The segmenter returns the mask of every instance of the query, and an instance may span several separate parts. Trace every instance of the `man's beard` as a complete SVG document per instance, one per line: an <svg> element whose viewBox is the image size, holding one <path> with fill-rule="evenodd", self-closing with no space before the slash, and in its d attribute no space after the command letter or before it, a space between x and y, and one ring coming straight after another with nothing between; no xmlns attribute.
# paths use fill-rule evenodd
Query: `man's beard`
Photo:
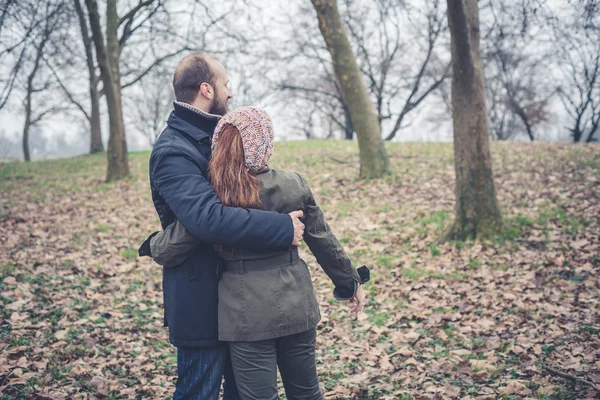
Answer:
<svg viewBox="0 0 600 400"><path fill-rule="evenodd" d="M216 95L212 102L210 107L209 109L209 113L212 114L221 116L225 115L228 111L228 101L227 97L223 102L217 92Z"/></svg>

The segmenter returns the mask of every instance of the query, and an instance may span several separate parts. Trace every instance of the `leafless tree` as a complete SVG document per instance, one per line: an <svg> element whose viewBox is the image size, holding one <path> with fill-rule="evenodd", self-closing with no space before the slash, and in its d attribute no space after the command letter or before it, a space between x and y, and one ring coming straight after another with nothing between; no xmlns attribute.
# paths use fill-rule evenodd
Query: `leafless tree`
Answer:
<svg viewBox="0 0 600 400"><path fill-rule="evenodd" d="M337 0L311 0L317 15L320 30L330 55L337 80L342 90L344 101L348 106L349 112L358 137L360 162L360 174L363 179L378 178L389 170L389 161L381 135L381 130L377 119L376 112L371 101L355 56L351 46L338 9Z"/></svg>
<svg viewBox="0 0 600 400"><path fill-rule="evenodd" d="M485 91L480 54L480 30L478 0L447 0L447 12L451 36L452 68L452 108L456 181L456 219L447 236L451 240L464 240L468 238L478 238L495 235L502 227L502 219L497 200L493 175L489 142L490 138L488 121L486 117Z"/></svg>
<svg viewBox="0 0 600 400"><path fill-rule="evenodd" d="M553 19L552 24L557 45L557 50L562 81L557 88L558 95L570 118L570 124L567 128L574 142L592 142L598 140L597 134L600 129L600 23L600 9L595 1L580 1L571 3L567 15L562 15Z"/></svg>
<svg viewBox="0 0 600 400"><path fill-rule="evenodd" d="M554 92L546 71L551 50L543 41L544 34L543 27L535 17L538 5L534 0L502 0L484 2L484 21L482 54L488 109L492 135L495 139L504 140L512 139L520 133L525 133L531 141L535 140L535 128L548 119L548 107Z"/></svg>
<svg viewBox="0 0 600 400"><path fill-rule="evenodd" d="M374 98L380 125L389 119L392 127L386 135L386 140L392 140L402 127L408 113L416 108L443 83L449 75L450 61L442 61L439 52L439 42L447 32L447 24L444 13L445 9L438 0L413 5L402 0L385 1L379 0L358 1L354 0L345 0L346 6L345 21L355 46L362 72L368 83L371 95Z"/></svg>
<svg viewBox="0 0 600 400"><path fill-rule="evenodd" d="M348 31L350 42L356 54L360 69L376 108L378 120L385 138L391 141L405 125L407 115L419 107L444 81L449 75L449 58L440 43L447 39L447 25L444 15L445 6L437 0L425 4L398 0L387 1L377 0L344 0L340 5L344 23ZM316 113L323 115L330 119L335 127L344 133L345 138L351 139L354 132L347 105L344 101L339 83L329 62L325 46L315 39L315 27L309 19L311 10L301 7L284 22L292 28L293 34L285 45L286 51L282 57L288 72L280 75L274 86L289 96L306 100L306 107L316 104L320 105ZM418 63L409 55L418 54Z"/></svg>
<svg viewBox="0 0 600 400"><path fill-rule="evenodd" d="M129 174L129 170L121 90L137 83L155 66L189 48L187 42L180 46L175 35L169 36L170 46L164 46L165 35L168 31L169 14L166 0L140 0L132 7L119 15L117 0L106 0L105 29L102 28L98 0L85 0L91 31L91 36L94 46L103 86L102 92L106 99L109 118L108 165L106 178L108 182ZM140 41L136 42L135 58L126 58L127 50L126 45L137 32L146 32L146 39L143 46ZM163 46L156 46L157 36L160 36ZM149 57L151 61L149 65L141 66ZM130 77L130 81L122 82L122 78ZM129 60L132 65L124 64L124 60ZM156 35L149 35L155 31Z"/></svg>
<svg viewBox="0 0 600 400"><path fill-rule="evenodd" d="M129 111L127 117L133 127L148 139L148 143L153 147L165 124L165 122L172 108L172 102L175 99L170 80L164 78L171 75L171 72L160 68L147 75L140 81L143 85L144 89L138 91L128 99Z"/></svg>
<svg viewBox="0 0 600 400"><path fill-rule="evenodd" d="M0 6L0 61L6 70L0 75L0 111L5 107L14 89L23 67L24 61L32 43L33 37L38 27L41 23L41 19L37 15L37 9L34 14L29 12L24 14L21 11L28 5L25 3L20 3L14 0L4 0Z"/></svg>
<svg viewBox="0 0 600 400"><path fill-rule="evenodd" d="M54 40L60 42L66 31L68 24L68 6L65 0L51 0L40 6L34 1L22 1L19 5L19 13L23 20L37 27L31 31L31 51L26 53L22 61L26 65L22 66L27 72L24 88L25 95L24 104L25 119L22 138L23 152L25 161L30 161L29 140L30 129L35 126L46 117L55 113L64 108L61 103L51 102L41 102L34 106L34 98L53 88L55 82L49 74L44 71L44 59L56 55L56 48L53 44Z"/></svg>
<svg viewBox="0 0 600 400"><path fill-rule="evenodd" d="M96 71L96 63L94 57L94 50L92 38L89 32L88 22L89 18L86 14L80 0L73 0L75 10L81 34L81 39L85 54L85 58L88 74L89 98L90 104L89 113L81 104L77 102L63 84L62 86L67 96L81 111L90 125L91 140L90 141L90 154L103 151L104 147L102 140L102 132L100 118L100 92L98 86L100 79Z"/></svg>

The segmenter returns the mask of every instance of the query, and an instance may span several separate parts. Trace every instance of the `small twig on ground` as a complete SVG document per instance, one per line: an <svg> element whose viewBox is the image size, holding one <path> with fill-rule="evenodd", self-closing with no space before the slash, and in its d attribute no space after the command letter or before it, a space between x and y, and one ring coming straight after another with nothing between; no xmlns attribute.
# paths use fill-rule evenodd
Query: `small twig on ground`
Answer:
<svg viewBox="0 0 600 400"><path fill-rule="evenodd" d="M330 159L335 162L342 164L348 164L348 161L345 161L337 159L333 157L329 156Z"/></svg>
<svg viewBox="0 0 600 400"><path fill-rule="evenodd" d="M4 378L1 384L0 385L0 386L4 386L9 377L12 375L12 370L7 373L7 374Z"/></svg>
<svg viewBox="0 0 600 400"><path fill-rule="evenodd" d="M599 392L600 392L600 387L589 381L578 377L572 374L560 371L552 367L543 364L543 368L555 375L568 379L574 380L581 383L591 387L592 388Z"/></svg>

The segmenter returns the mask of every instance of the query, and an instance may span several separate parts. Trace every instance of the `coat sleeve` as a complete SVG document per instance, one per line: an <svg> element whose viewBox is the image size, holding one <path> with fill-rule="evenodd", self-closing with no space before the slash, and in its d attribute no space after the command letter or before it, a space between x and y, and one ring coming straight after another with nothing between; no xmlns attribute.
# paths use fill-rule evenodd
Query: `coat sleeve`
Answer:
<svg viewBox="0 0 600 400"><path fill-rule="evenodd" d="M334 297L339 300L347 300L353 298L360 282L360 278L350 259L328 225L321 209L317 204L311 191L304 178L300 176L305 187L306 197L305 215L303 219L305 226L304 239L309 248L316 258L318 262L335 285L334 293Z"/></svg>
<svg viewBox="0 0 600 400"><path fill-rule="evenodd" d="M167 267L177 266L182 263L190 256L192 251L202 243L189 232L179 220L174 221L176 222L170 224L162 231L156 233L150 240L151 255L154 261L160 265Z"/></svg>
<svg viewBox="0 0 600 400"><path fill-rule="evenodd" d="M152 185L181 223L199 241L210 244L260 249L290 249L293 238L293 224L289 215L248 209L227 207L222 205L199 166L185 150L175 151L171 146L160 150L153 154L150 161L150 170Z"/></svg>

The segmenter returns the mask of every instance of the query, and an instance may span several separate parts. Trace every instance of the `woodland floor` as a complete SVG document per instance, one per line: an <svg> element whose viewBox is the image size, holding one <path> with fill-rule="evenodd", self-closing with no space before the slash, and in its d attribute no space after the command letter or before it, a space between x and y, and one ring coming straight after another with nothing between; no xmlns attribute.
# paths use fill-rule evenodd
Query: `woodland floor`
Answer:
<svg viewBox="0 0 600 400"><path fill-rule="evenodd" d="M273 167L298 171L308 179L330 223L357 266L367 263L372 271L366 311L356 317L347 312L347 305L332 300L332 285L304 247L323 315L318 334L318 373L327 399L426 399L453 398L522 399L582 399L600 396L585 380L600 388L600 146L564 144L495 143L492 148L496 186L507 229L494 241L439 244L440 236L453 220L454 172L451 144L393 144L388 146L394 173L383 179L369 182L358 181L358 155L355 143L309 141L277 144ZM148 259L135 258L141 240L160 227L150 197L147 175L148 153L131 153L132 178L111 184L104 184L105 155L30 163L0 164L0 201L5 213L0 219L0 391L4 399L124 398L167 399L172 393L176 370L175 356L162 323L161 270ZM549 372L544 365L574 375L578 380L565 379Z"/></svg>

